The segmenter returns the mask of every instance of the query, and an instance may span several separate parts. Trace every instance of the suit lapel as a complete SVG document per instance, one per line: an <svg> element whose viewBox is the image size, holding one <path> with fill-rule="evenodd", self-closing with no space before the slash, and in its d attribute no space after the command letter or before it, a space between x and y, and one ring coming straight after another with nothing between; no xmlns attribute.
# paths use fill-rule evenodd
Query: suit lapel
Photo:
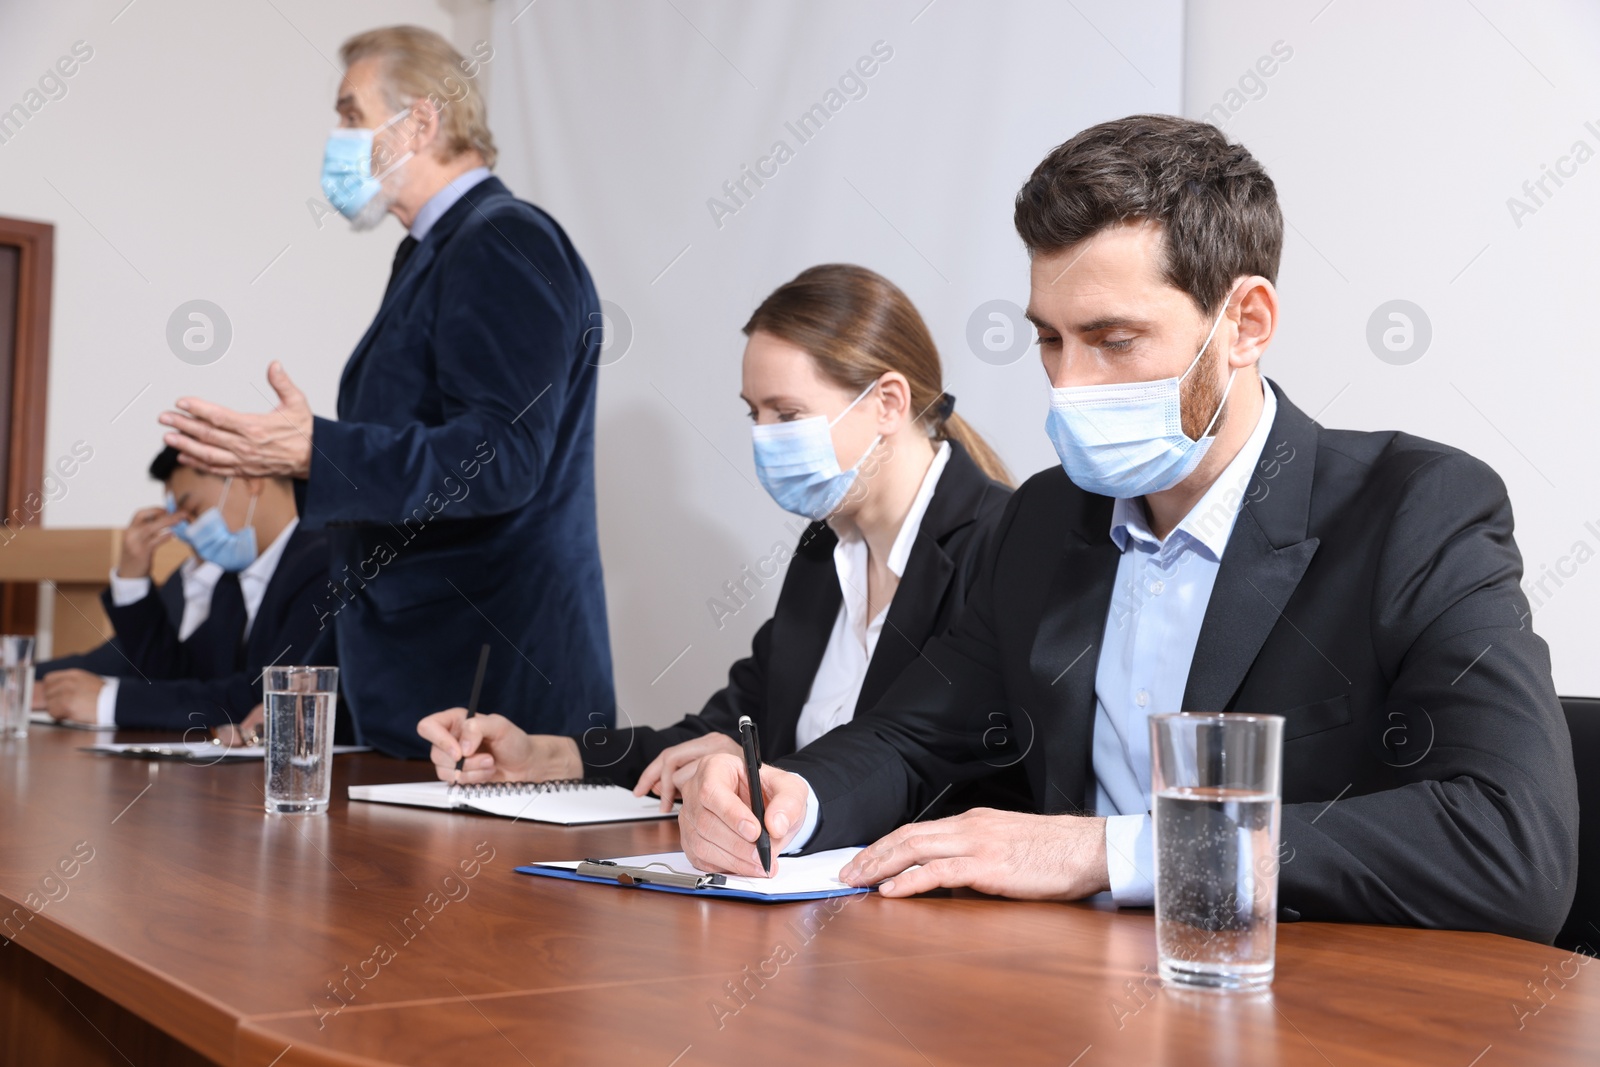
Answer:
<svg viewBox="0 0 1600 1067"><path fill-rule="evenodd" d="M1030 729L1018 725L1018 736L1044 737L1047 780L1054 785L1049 796L1038 799L1043 812L1082 810L1086 806L1085 785L1092 766L1092 737L1095 703L1094 682L1120 554L1110 536L1112 501L1108 498L1073 492L1083 503L1080 515L1067 534L1046 597L1030 655L1030 669L1041 698L1036 706L1022 709L1032 720Z"/></svg>
<svg viewBox="0 0 1600 1067"><path fill-rule="evenodd" d="M934 633L958 568L944 547L951 536L977 519L985 494L992 490L990 481L959 442L949 441L951 451L921 521L862 686L854 711L856 716L872 708L904 670L921 655L921 650Z"/></svg>
<svg viewBox="0 0 1600 1067"><path fill-rule="evenodd" d="M1278 412L1221 561L1188 676L1183 709L1197 711L1226 711L1260 650L1281 616L1318 547L1318 539L1306 537L1317 442L1317 426L1278 392Z"/></svg>
<svg viewBox="0 0 1600 1067"><path fill-rule="evenodd" d="M854 713L858 715L874 706L895 679L916 659L932 634L939 607L945 596L956 570L954 562L934 539L919 531L899 585L892 600L859 694Z"/></svg>
<svg viewBox="0 0 1600 1067"><path fill-rule="evenodd" d="M425 276L442 248L470 214L477 210L477 204L497 191L507 192L498 178L490 176L471 188L437 220L425 239L419 243L384 296L376 316L353 351L341 374L339 395L348 395L350 383L385 321L392 311L409 300L418 280Z"/></svg>
<svg viewBox="0 0 1600 1067"><path fill-rule="evenodd" d="M831 553L838 540L824 523L813 523L802 537L802 543L790 563L783 596L773 618L768 677L768 718L760 734L767 758L777 758L773 753L789 754L794 751L797 721L823 656L843 599Z"/></svg>

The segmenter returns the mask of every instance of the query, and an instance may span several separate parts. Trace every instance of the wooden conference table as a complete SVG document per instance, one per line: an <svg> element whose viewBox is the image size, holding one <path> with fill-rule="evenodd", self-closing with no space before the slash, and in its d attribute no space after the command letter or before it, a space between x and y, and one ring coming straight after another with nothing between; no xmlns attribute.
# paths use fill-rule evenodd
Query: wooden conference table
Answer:
<svg viewBox="0 0 1600 1067"><path fill-rule="evenodd" d="M431 777L428 766L361 754L336 760L334 806L325 818L265 816L260 763L204 767L79 753L93 735L36 725L26 741L0 743L0 895L15 941L0 946L0 1061L9 1064L541 1064L1038 1064L1432 1064L1465 1067L1600 1061L1600 969L1557 949L1493 935L1305 923L1279 927L1277 979L1270 995L1235 997L1167 990L1156 981L1152 915L1083 905L1008 902L969 894L762 906L532 878L511 871L526 860L636 854L676 848L675 822L570 829L343 801L346 785Z"/></svg>

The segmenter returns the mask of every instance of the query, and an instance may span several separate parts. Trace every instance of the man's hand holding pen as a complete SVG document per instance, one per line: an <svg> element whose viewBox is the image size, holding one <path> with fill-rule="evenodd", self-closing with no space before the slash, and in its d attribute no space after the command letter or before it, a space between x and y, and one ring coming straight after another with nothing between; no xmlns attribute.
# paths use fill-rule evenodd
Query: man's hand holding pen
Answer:
<svg viewBox="0 0 1600 1067"><path fill-rule="evenodd" d="M749 777L743 757L727 753L713 753L701 758L698 772L683 787L684 806L678 818L684 852L696 870L717 871L752 877L765 877L769 872L764 871L755 845L762 830L750 804ZM803 778L765 763L760 768L761 789L765 803L766 827L770 833L774 857L783 852L804 820L808 791Z"/></svg>

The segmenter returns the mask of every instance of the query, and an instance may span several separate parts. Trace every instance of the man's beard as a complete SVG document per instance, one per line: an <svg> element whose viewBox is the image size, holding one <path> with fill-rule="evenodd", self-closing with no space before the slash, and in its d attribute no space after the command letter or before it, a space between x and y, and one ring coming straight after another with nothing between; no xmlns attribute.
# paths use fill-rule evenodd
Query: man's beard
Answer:
<svg viewBox="0 0 1600 1067"><path fill-rule="evenodd" d="M357 232L364 232L376 228L385 218L394 202L394 197L381 188L357 213L350 221L352 229Z"/></svg>
<svg viewBox="0 0 1600 1067"><path fill-rule="evenodd" d="M402 167L412 158L413 153L408 151L376 175L380 189L357 213L351 220L352 229L357 232L369 231L381 224L398 197L406 177Z"/></svg>
<svg viewBox="0 0 1600 1067"><path fill-rule="evenodd" d="M1217 372L1221 370L1222 359L1219 348L1216 358L1209 358L1214 346L1208 346L1207 353L1202 355L1188 379L1183 382L1180 391L1181 426L1186 436L1193 441L1199 441L1206 432L1209 424L1213 436L1221 433L1226 424L1228 414L1223 406L1228 386L1217 378ZM1216 421L1212 426L1213 415Z"/></svg>

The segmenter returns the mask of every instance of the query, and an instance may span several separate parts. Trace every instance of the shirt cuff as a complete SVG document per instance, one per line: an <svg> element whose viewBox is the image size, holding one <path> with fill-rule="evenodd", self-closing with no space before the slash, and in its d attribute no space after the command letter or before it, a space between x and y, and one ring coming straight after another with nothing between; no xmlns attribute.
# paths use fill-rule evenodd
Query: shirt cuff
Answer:
<svg viewBox="0 0 1600 1067"><path fill-rule="evenodd" d="M104 677L102 687L97 697L96 713L97 717L97 723L102 726L115 725L115 715L116 699L119 688L120 679L116 677Z"/></svg>
<svg viewBox="0 0 1600 1067"><path fill-rule="evenodd" d="M1149 814L1108 816L1106 820L1106 846L1109 881L1113 898L1118 907L1145 907L1154 904L1152 823Z"/></svg>
<svg viewBox="0 0 1600 1067"><path fill-rule="evenodd" d="M820 816L820 803L810 784L806 781L807 797L805 817L799 829L782 855L791 855L799 853L809 842L815 832Z"/></svg>
<svg viewBox="0 0 1600 1067"><path fill-rule="evenodd" d="M149 577L128 578L120 577L113 568L110 578L110 587L113 604L118 607L127 606L136 603L149 594L151 583Z"/></svg>

